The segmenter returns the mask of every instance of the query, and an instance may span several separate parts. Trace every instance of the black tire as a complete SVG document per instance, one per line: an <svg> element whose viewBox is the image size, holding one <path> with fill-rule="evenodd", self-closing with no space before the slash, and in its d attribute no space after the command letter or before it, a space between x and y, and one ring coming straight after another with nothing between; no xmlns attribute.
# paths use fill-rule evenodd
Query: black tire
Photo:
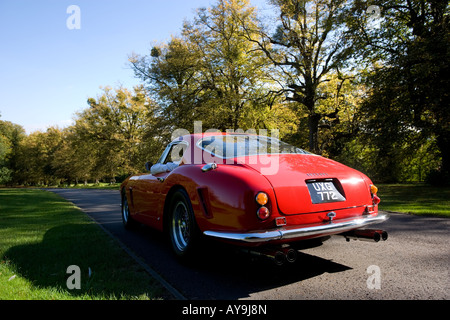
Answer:
<svg viewBox="0 0 450 320"><path fill-rule="evenodd" d="M135 227L136 225L135 221L132 218L130 214L129 209L128 200L126 195L124 191L122 195L121 207L121 211L122 221L125 228L129 230Z"/></svg>
<svg viewBox="0 0 450 320"><path fill-rule="evenodd" d="M171 201L168 218L168 230L171 246L173 251L177 257L187 261L194 253L196 251L199 238L199 230L197 226L191 203L188 194L183 190L177 190L171 198Z"/></svg>

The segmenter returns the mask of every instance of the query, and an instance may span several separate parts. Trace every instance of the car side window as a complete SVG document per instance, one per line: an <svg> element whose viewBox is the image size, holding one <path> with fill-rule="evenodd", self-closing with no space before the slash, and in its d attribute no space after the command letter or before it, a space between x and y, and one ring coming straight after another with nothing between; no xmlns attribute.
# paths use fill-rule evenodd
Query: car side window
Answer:
<svg viewBox="0 0 450 320"><path fill-rule="evenodd" d="M164 152L156 164L151 167L150 171L152 175L155 175L166 172L170 172L176 168L180 163L184 153L188 145L184 143L174 143L176 144L169 145Z"/></svg>
<svg viewBox="0 0 450 320"><path fill-rule="evenodd" d="M162 154L156 163L158 164L159 163L161 164L165 162L167 158L167 154L168 155L171 148L170 144L169 146L167 146L165 150L164 150Z"/></svg>
<svg viewBox="0 0 450 320"><path fill-rule="evenodd" d="M184 143L173 144L166 158L163 163L166 164L170 162L174 163L178 165L180 162L187 147L188 146Z"/></svg>

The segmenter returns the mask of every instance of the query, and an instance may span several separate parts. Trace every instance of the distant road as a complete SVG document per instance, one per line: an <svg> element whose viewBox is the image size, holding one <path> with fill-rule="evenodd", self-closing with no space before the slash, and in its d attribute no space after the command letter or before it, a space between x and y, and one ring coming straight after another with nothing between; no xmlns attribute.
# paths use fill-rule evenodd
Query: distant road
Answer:
<svg viewBox="0 0 450 320"><path fill-rule="evenodd" d="M385 300L398 299L404 300L417 299L450 299L449 267L450 263L450 219L431 217L422 217L399 214L392 214L390 220L376 226L389 231L389 238L386 242L374 243L358 241L346 242L343 237L335 236L321 246L302 250L297 261L291 265L281 268L264 261L254 260L226 248L221 250L207 249L203 258L191 265L182 265L174 258L164 237L159 233L143 226L134 231L126 231L122 226L120 211L120 195L118 191L84 189L47 189L60 195L80 208L129 248L164 279L189 299L221 299L225 300L246 299L272 300L311 299L381 299Z"/></svg>

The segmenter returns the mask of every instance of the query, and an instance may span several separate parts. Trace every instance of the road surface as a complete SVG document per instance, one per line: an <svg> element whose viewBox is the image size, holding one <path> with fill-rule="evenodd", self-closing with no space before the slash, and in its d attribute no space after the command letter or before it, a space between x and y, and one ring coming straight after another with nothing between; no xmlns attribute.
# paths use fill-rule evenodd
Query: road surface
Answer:
<svg viewBox="0 0 450 320"><path fill-rule="evenodd" d="M218 249L208 245L203 255L195 262L188 265L179 263L172 253L165 237L160 233L143 226L131 231L125 230L122 225L120 211L120 191L83 189L50 189L75 204L121 242L187 299L216 300L256 299L261 300L349 299L364 300L406 300L415 299L450 300L449 266L450 262L450 219L431 217L423 217L400 214L392 214L389 220L376 226L389 232L389 239L385 242L374 243L361 241L346 242L343 237L334 236L322 245L301 250L297 262L280 268L267 261L252 258L226 247Z"/></svg>

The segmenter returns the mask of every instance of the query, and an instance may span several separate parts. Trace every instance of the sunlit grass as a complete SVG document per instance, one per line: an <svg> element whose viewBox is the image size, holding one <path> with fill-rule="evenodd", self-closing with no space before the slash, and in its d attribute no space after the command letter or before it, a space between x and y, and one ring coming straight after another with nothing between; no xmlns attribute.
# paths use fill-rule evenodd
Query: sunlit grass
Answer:
<svg viewBox="0 0 450 320"><path fill-rule="evenodd" d="M0 189L0 300L59 299L157 299L165 294L164 289L121 249L115 241L103 232L101 228L70 203L52 193L36 189ZM81 289L68 289L66 283L70 274L66 269L72 264L80 267Z"/></svg>
<svg viewBox="0 0 450 320"><path fill-rule="evenodd" d="M423 184L388 184L386 185L377 185L379 188L378 196L382 199L378 209L382 210L407 213L419 215L433 215L450 217L450 187L434 187Z"/></svg>

